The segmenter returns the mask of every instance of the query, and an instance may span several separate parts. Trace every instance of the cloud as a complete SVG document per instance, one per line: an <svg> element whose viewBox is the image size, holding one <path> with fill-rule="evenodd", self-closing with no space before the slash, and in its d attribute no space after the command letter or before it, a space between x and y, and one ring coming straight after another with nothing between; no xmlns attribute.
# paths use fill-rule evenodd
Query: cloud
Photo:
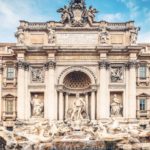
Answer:
<svg viewBox="0 0 150 150"><path fill-rule="evenodd" d="M120 2L124 4L129 10L130 16L129 15L130 19L132 19L136 18L139 14L139 6L138 6L136 1L134 0L117 0Z"/></svg>
<svg viewBox="0 0 150 150"><path fill-rule="evenodd" d="M124 15L120 13L110 14L112 13L108 14L103 14L100 16L100 20L105 20L109 22L116 22L122 20L124 17Z"/></svg>

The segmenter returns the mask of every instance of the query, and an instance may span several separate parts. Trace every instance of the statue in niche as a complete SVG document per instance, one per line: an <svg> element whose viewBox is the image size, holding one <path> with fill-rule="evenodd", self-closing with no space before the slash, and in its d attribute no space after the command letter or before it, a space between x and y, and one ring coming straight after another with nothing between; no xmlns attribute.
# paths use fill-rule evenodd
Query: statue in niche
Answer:
<svg viewBox="0 0 150 150"><path fill-rule="evenodd" d="M71 12L69 8L65 5L64 8L61 8L56 11L60 13L61 13L61 17L63 25L65 23L67 23L69 22L70 24L71 16Z"/></svg>
<svg viewBox="0 0 150 150"><path fill-rule="evenodd" d="M43 100L39 99L37 94L36 93L31 101L32 111L32 116L35 117L43 117L44 113L44 105Z"/></svg>
<svg viewBox="0 0 150 150"><path fill-rule="evenodd" d="M49 28L48 31L48 43L51 44L55 44L56 40L56 38L55 31L53 29Z"/></svg>
<svg viewBox="0 0 150 150"><path fill-rule="evenodd" d="M86 110L85 104L86 106L86 104L83 98L80 97L78 93L76 96L76 99L73 104L73 108L70 110L71 109L67 110L70 112L70 116L71 120L81 120L86 118L87 117Z"/></svg>
<svg viewBox="0 0 150 150"><path fill-rule="evenodd" d="M44 81L44 72L43 68L32 68L31 72L32 78L32 82L36 82L43 83Z"/></svg>
<svg viewBox="0 0 150 150"><path fill-rule="evenodd" d="M111 116L119 117L122 116L122 111L123 107L119 99L118 99L116 94L114 94L114 96L113 100L111 104Z"/></svg>
<svg viewBox="0 0 150 150"><path fill-rule="evenodd" d="M19 44L24 44L25 37L24 34L23 29L19 28L15 36L17 37L18 43Z"/></svg>
<svg viewBox="0 0 150 150"><path fill-rule="evenodd" d="M131 44L136 44L138 34L139 28L135 28L131 30L130 33L130 38Z"/></svg>
<svg viewBox="0 0 150 150"><path fill-rule="evenodd" d="M124 80L123 79L123 71L121 67L117 67L115 68L111 68L111 82L116 82Z"/></svg>
<svg viewBox="0 0 150 150"><path fill-rule="evenodd" d="M100 42L102 44L107 44L109 40L109 34L107 30L105 29L107 28L102 28L99 36Z"/></svg>

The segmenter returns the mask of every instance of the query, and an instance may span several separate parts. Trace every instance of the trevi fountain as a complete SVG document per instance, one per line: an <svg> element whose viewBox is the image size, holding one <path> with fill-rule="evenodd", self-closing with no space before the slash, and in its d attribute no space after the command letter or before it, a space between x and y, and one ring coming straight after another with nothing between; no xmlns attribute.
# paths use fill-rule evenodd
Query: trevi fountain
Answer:
<svg viewBox="0 0 150 150"><path fill-rule="evenodd" d="M95 16L98 11L91 6L87 7L85 0L71 0L69 4L57 10L61 15L61 21L35 22L21 21L16 33L17 43L0 43L0 83L0 121L0 150L150 150L150 90L149 72L150 70L150 45L138 44L136 43L138 35L139 27L135 27L133 21L121 23L114 23L103 21L95 22Z"/></svg>

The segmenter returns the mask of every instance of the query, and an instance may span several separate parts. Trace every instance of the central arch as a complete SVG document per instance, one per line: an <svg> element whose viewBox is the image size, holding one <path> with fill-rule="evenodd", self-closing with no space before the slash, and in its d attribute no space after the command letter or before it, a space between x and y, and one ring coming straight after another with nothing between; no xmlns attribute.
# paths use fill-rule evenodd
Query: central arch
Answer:
<svg viewBox="0 0 150 150"><path fill-rule="evenodd" d="M59 113L59 118L60 120L64 119L64 115L66 118L67 114L67 111L72 108L73 108L73 105L76 99L76 96L77 92L80 96L80 97L84 99L86 103L86 109L87 113L92 120L96 119L95 118L96 98L97 91L96 78L93 72L89 69L85 67L75 66L71 67L69 67L64 70L63 70L58 79L58 86L57 84L58 90L58 103L59 108L58 109Z"/></svg>

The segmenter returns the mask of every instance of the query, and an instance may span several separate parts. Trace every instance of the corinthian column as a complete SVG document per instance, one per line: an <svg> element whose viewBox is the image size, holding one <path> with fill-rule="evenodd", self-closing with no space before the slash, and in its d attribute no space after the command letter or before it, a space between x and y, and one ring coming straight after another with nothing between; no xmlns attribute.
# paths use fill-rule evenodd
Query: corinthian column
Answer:
<svg viewBox="0 0 150 150"><path fill-rule="evenodd" d="M128 104L129 106L128 105L129 111L129 118L134 119L136 118L136 67L137 63L136 60L132 60L134 61L130 61L128 65L129 67L129 93Z"/></svg>
<svg viewBox="0 0 150 150"><path fill-rule="evenodd" d="M47 88L46 93L47 97L45 105L46 108L45 108L47 111L47 118L50 120L56 120L57 118L57 102L55 98L55 63L54 61L50 61L46 63L46 67L48 72L47 73Z"/></svg>
<svg viewBox="0 0 150 150"><path fill-rule="evenodd" d="M3 69L1 63L0 66L0 120L1 122L2 114L2 75Z"/></svg>
<svg viewBox="0 0 150 150"><path fill-rule="evenodd" d="M96 105L98 105L97 112L98 119L104 119L109 118L110 114L110 102L108 98L108 81L107 70L108 62L107 62L104 60L99 63L100 69L100 89L99 93L100 93L98 100L98 104Z"/></svg>
<svg viewBox="0 0 150 150"><path fill-rule="evenodd" d="M95 120L95 91L92 91L91 94L91 120Z"/></svg>
<svg viewBox="0 0 150 150"><path fill-rule="evenodd" d="M18 84L17 89L17 94L18 92L17 97L18 95L17 104L17 118L21 120L24 120L25 118L25 72L24 63L23 61L19 61L18 64L18 76L17 80L18 78L17 86Z"/></svg>

